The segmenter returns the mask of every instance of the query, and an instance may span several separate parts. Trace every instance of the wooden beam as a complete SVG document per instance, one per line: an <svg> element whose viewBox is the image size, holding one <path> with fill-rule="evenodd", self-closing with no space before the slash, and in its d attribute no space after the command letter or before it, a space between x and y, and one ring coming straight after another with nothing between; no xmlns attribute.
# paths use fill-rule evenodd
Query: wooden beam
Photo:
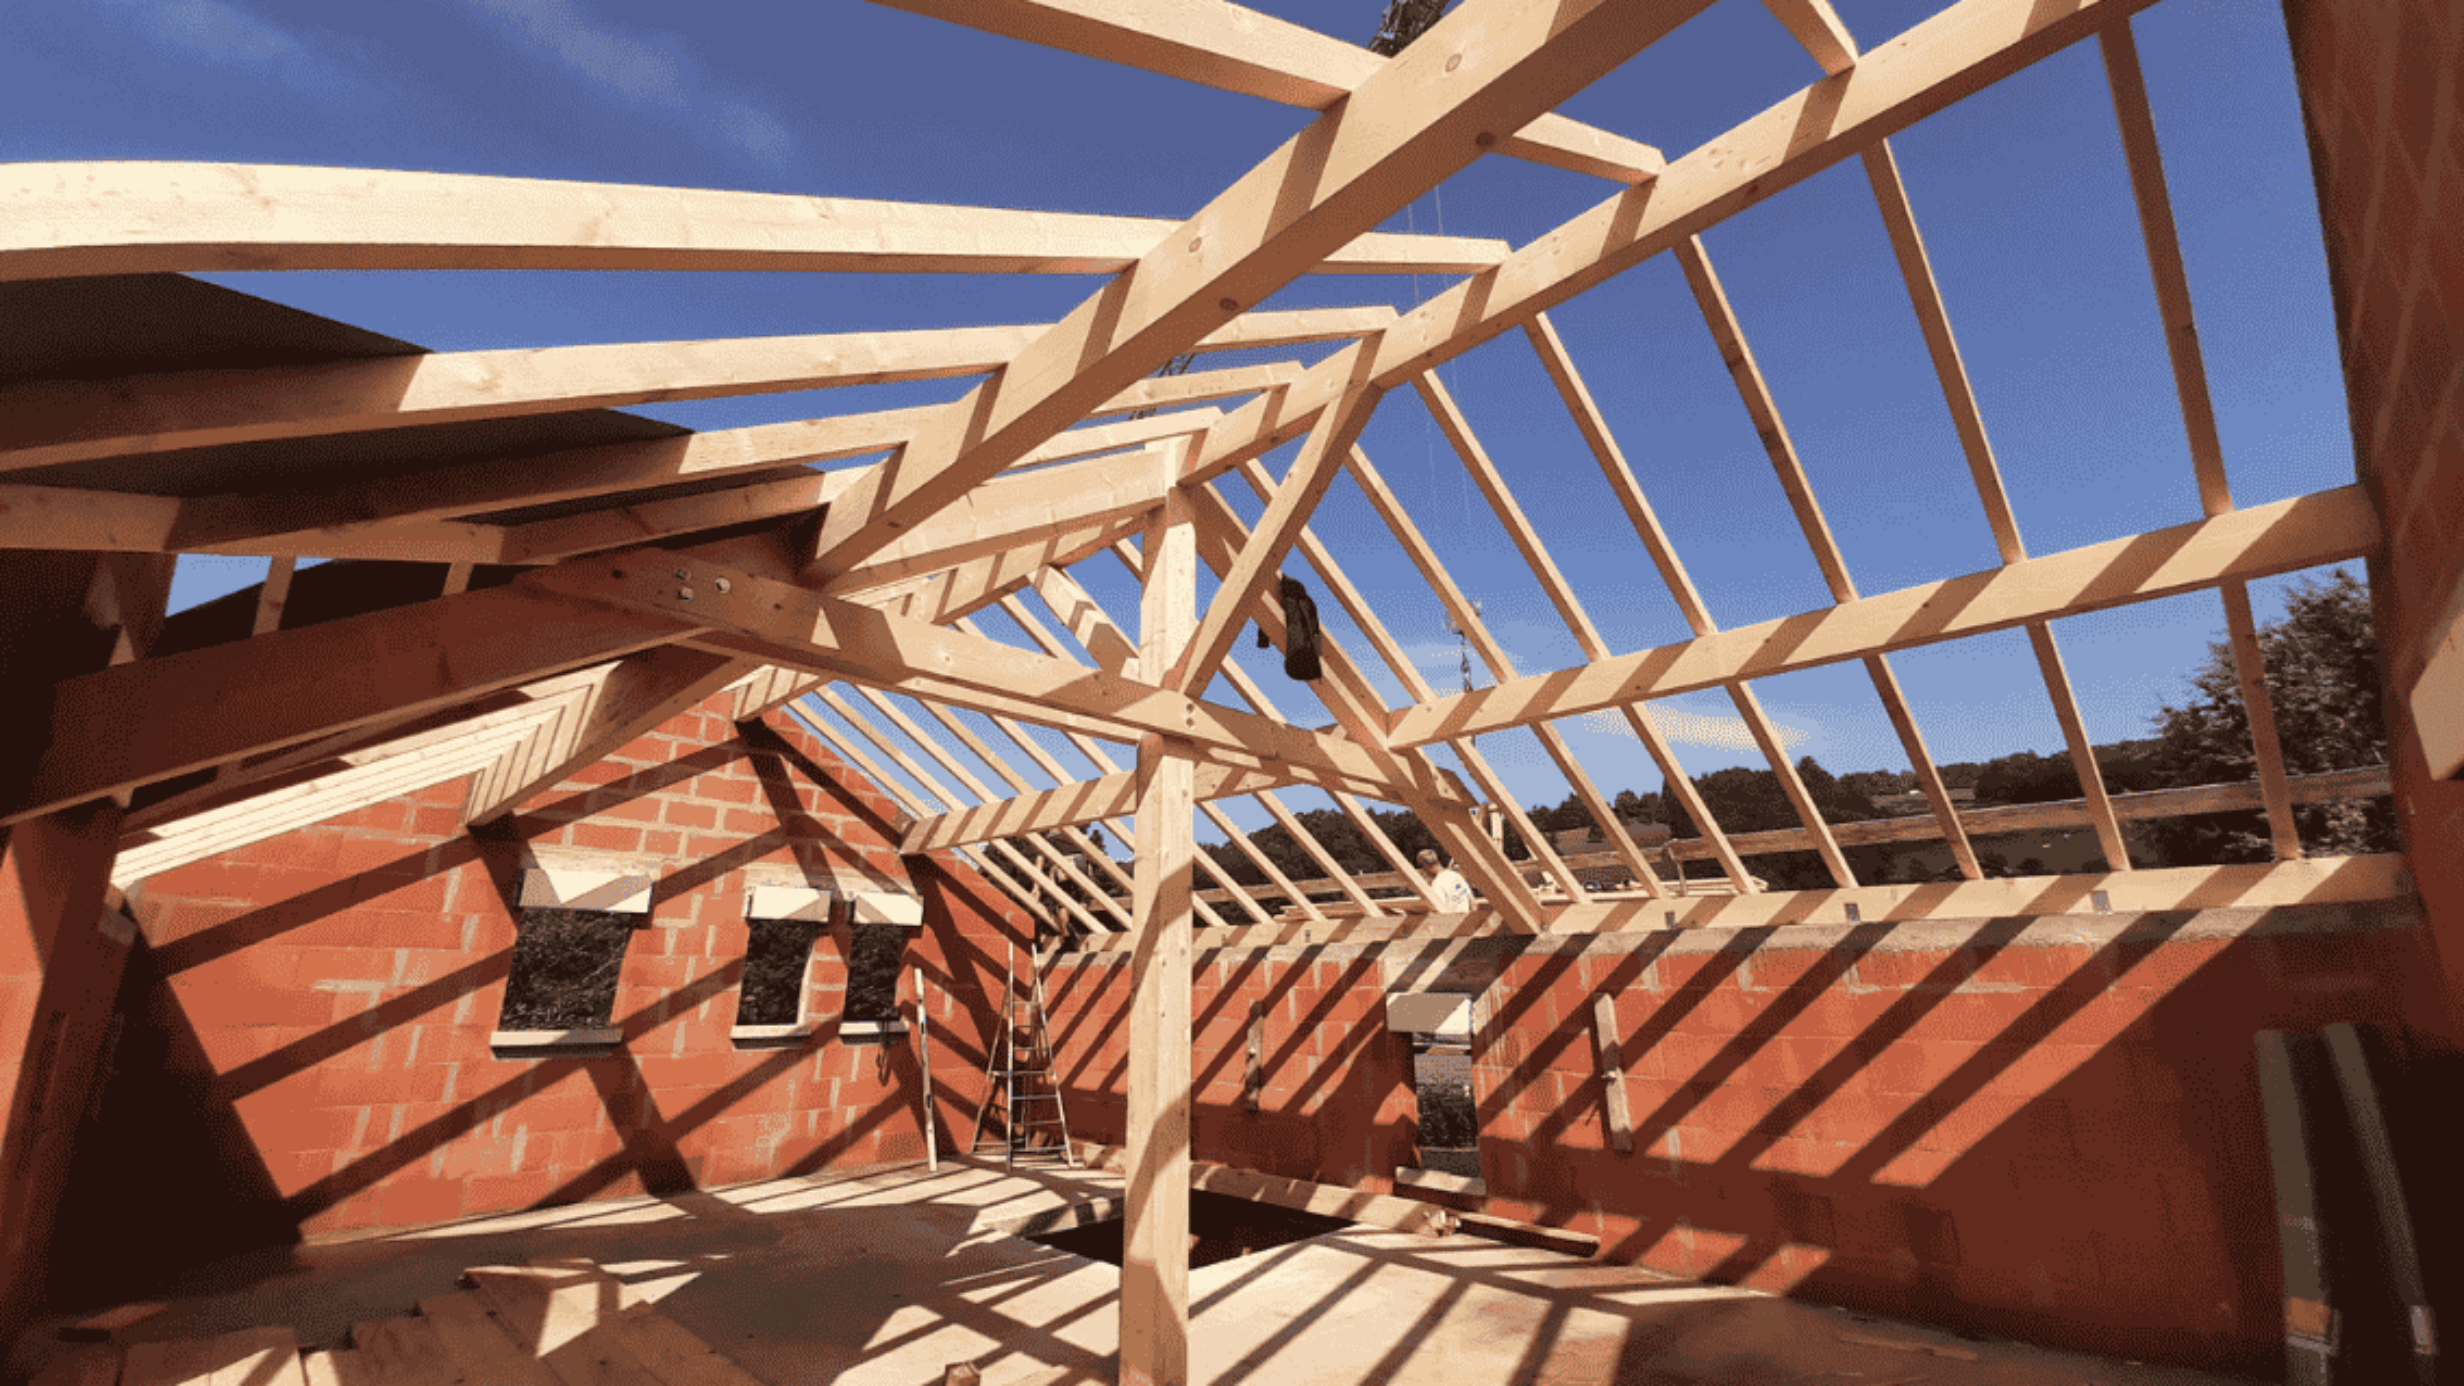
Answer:
<svg viewBox="0 0 2464 1386"><path fill-rule="evenodd" d="M1139 263L1177 224L1155 219L422 172L238 164L129 161L13 164L0 191L20 213L0 233L0 281L137 273L343 269L549 269L947 273L1115 273ZM1505 246L1492 240L1376 234L1327 248L1325 271L1462 274L1496 263Z"/></svg>
<svg viewBox="0 0 2464 1386"><path fill-rule="evenodd" d="M902 807L911 820L928 812L915 796L891 778L861 750L804 709L798 701L785 704L792 716ZM959 848L957 854L1006 890L1020 907L1055 933L1067 932L1057 915L1042 903L1032 873L1022 866L1015 869L995 857L1000 854L985 847ZM1006 860L1020 862L1013 852ZM903 833L905 824L895 825Z"/></svg>
<svg viewBox="0 0 2464 1386"><path fill-rule="evenodd" d="M2100 45L2118 121L2204 513L2214 516L2233 508L2176 227L2170 203L2145 84L2129 19L2124 15L2099 30Z"/></svg>
<svg viewBox="0 0 2464 1386"><path fill-rule="evenodd" d="M1277 823L1357 907L1370 914L1379 913L1378 904L1356 885L1320 841L1270 790L1260 790L1253 796ZM1057 571L1038 583L1038 591L1050 604L1054 593L1059 593L1084 623L1097 626L1112 635L1111 644L1122 645L1126 643L1089 593ZM1255 713L1280 721L1284 720L1268 698L1235 664L1223 666L1236 693ZM1357 801L1343 796L1353 808L1345 810L1358 827L1382 841L1373 821L1356 809ZM1139 559L1124 543L1111 550L1135 578L1140 576ZM1104 667L1098 645L1088 644L1088 652Z"/></svg>
<svg viewBox="0 0 2464 1386"><path fill-rule="evenodd" d="M1828 75L1836 76L1854 67L1857 61L1857 46L1828 0L1763 0L1766 7Z"/></svg>
<svg viewBox="0 0 2464 1386"><path fill-rule="evenodd" d="M1856 153L1871 144L2083 38L2153 0L2079 0L2075 5L2049 8L2024 0L1961 0L1865 56L1847 73L1810 86L1670 163L1653 183L1612 197L1516 250L1499 266L1434 296L1398 320L1381 338L1375 382L1391 389ZM1341 387L1342 377L1321 362L1289 390L1242 407L1214 429L1189 475L1205 480L1304 433Z"/></svg>
<svg viewBox="0 0 2464 1386"><path fill-rule="evenodd" d="M1354 366L1354 387L1320 417L1301 452L1223 578L1186 650L1185 663L1157 681L1195 696L1208 688L1240 632L1245 628L1297 536L1374 411L1381 392L1368 389L1362 375L1374 354L1374 337L1346 350Z"/></svg>
<svg viewBox="0 0 2464 1386"><path fill-rule="evenodd" d="M951 622L991 604L1022 587L1044 566L1074 562L1141 529L1142 515L1066 533L995 554L972 559L942 573L851 595L851 600L932 624Z"/></svg>
<svg viewBox="0 0 2464 1386"><path fill-rule="evenodd" d="M0 812L2 822L357 727L443 708L568 669L607 661L675 640L681 627L673 620L584 606L539 590L510 585L122 665L60 685L53 703L48 748L16 802Z"/></svg>
<svg viewBox="0 0 2464 1386"><path fill-rule="evenodd" d="M2253 744L2254 759L2270 826L2275 856L2280 860L2299 860L2304 853L2292 811L2292 796L2266 678L2265 660L2258 638L2246 583L2227 583L2221 588L2238 683Z"/></svg>
<svg viewBox="0 0 2464 1386"><path fill-rule="evenodd" d="M1470 0L1235 183L1011 362L1001 376L940 411L910 444L895 471L875 473L832 508L814 550L817 570L825 576L850 569L981 481L1002 470L1116 392L1130 385L1474 160L1483 151L1704 9L1704 0L1573 0L1541 10L1507 0Z"/></svg>
<svg viewBox="0 0 2464 1386"><path fill-rule="evenodd" d="M2365 495L2350 485L1920 586L1544 674L1400 710L1388 744L1406 747L1712 687L1736 678L1755 678L1941 641L2353 558L2379 543L2378 523Z"/></svg>
<svg viewBox="0 0 2464 1386"><path fill-rule="evenodd" d="M565 450L512 460L493 460L335 488L310 497L246 496L200 498L183 502L172 548L203 551L320 553L355 536L402 528L404 522L586 499L752 472L779 473L788 468L897 449L934 413L922 407L695 433L678 437ZM846 493L872 469L854 468L826 474L820 495L824 503Z"/></svg>
<svg viewBox="0 0 2464 1386"><path fill-rule="evenodd" d="M1464 867L1472 882L1516 919L1536 918L1537 897L1529 892L1522 875L1506 863L1502 848L1466 816L1457 821L1434 823L1416 806L1414 811ZM1304 526L1296 545L1411 698L1425 702L1434 695L1380 620L1322 544ZM1524 843L1535 844L1535 857L1563 887L1574 877L1554 855L1545 836L1533 827L1505 783L1467 737L1445 741L1489 801L1514 824ZM1358 700L1353 716L1388 727L1392 719L1366 678L1334 640L1324 641L1326 667L1340 693L1338 701ZM1238 543L1243 530L1235 514L1209 490L1192 491L1199 503L1202 554L1207 552L1215 530L1229 547ZM1242 466L1242 477L1262 499L1271 492L1262 468L1254 460ZM1275 623L1269 635L1280 632L1280 612L1269 609L1261 618Z"/></svg>
<svg viewBox="0 0 2464 1386"><path fill-rule="evenodd" d="M1603 1120L1611 1148L1624 1155L1633 1152L1633 1125L1624 1082L1625 1074L1613 996L1603 994L1594 997L1592 1005L1592 1027L1596 1061L1602 1085Z"/></svg>
<svg viewBox="0 0 2464 1386"><path fill-rule="evenodd" d="M936 704L923 703L924 710L1010 788L1013 794L1035 793L1031 784L1015 772L1005 757L966 726L964 722ZM1108 882L1106 894L1117 888L1122 899L1134 897L1134 882L1094 840L1075 824L1060 829L1069 842L1103 873ZM1069 782L1058 766L1050 761L1016 723L1005 718L991 718L1015 744L1046 766L1057 782ZM1099 820L1127 844L1135 843L1134 829L1125 830L1117 816ZM1198 916L1217 927L1225 924L1208 903L1193 900Z"/></svg>
<svg viewBox="0 0 2464 1386"><path fill-rule="evenodd" d="M592 690L584 707L560 725L539 730L474 781L464 811L465 824L489 824L517 810L523 803L612 754L748 674L753 666L748 662L673 645L628 656Z"/></svg>
<svg viewBox="0 0 2464 1386"><path fill-rule="evenodd" d="M949 753L932 734L877 691L853 684L853 691L928 755L982 803L996 802L1000 796L972 774L959 759ZM1023 840L1064 879L1086 893L1092 902L1099 903L1109 920L1116 919L1124 927L1130 920L1120 901L1078 869L1075 864L1040 833L1027 835ZM831 697L829 689L820 696Z"/></svg>
<svg viewBox="0 0 2464 1386"><path fill-rule="evenodd" d="M2127 823L2264 808L2263 788L2256 781L2115 794L2110 798L2118 818ZM1959 813L1964 832L1972 837L2005 836L2090 828L2091 815L2084 799L1967 809ZM2390 794L2388 770L2381 766L2288 777L2289 798L2293 804L2328 803ZM1944 839L1939 824L1929 816L1910 816L1835 824L1837 839L1846 847L1936 842ZM1731 839L1737 852L1753 856L1810 850L1811 840L1801 827L1737 834ZM1712 845L1702 838L1680 838L1666 845L1670 855L1681 861L1716 861ZM1616 866L1614 854L1603 851L1568 855L1567 863L1578 870ZM1405 883L1395 875L1357 874L1354 880L1368 889L1394 888ZM1333 882L1301 881L1298 888L1320 894L1333 893ZM1243 887L1251 895L1269 893L1268 886ZM1210 901L1226 898L1219 890L1204 893Z"/></svg>
<svg viewBox="0 0 2464 1386"><path fill-rule="evenodd" d="M1187 741L1151 733L1139 739L1137 770L1134 937L1130 968L1124 1227L1119 1319L1121 1380L1148 1386L1186 1386L1190 1379L1188 1337L1190 1139L1192 1123L1191 1000L1193 749ZM1195 545L1185 501L1170 499L1147 532L1141 610L1141 668L1166 669L1179 663L1197 624Z"/></svg>
<svg viewBox="0 0 2464 1386"><path fill-rule="evenodd" d="M1150 376L1118 392L1102 406L1090 412L1090 417L1181 404L1215 401L1288 387L1299 379L1304 371L1297 362L1273 362L1209 371L1193 371L1171 376Z"/></svg>
<svg viewBox="0 0 2464 1386"><path fill-rule="evenodd" d="M1059 642L1016 599L1005 599L1004 608L1048 653L1061 658L1069 657ZM1075 748L1104 775L1121 773L1121 768L1098 742L1081 734L1066 733ZM1204 790L1209 772L1220 767L1202 767L1198 778L1200 810L1221 827L1226 821L1220 811L1206 801ZM1201 851L1197 857L1198 865L1227 890L1236 885L1208 853ZM1263 922L1269 916L1246 895L1239 895L1240 902ZM1246 847L1246 838L1233 829L1225 828L1227 835L1237 839ZM1062 779L1057 766L1047 765L1047 771ZM1134 843L1134 832L1123 835L1123 841Z"/></svg>
<svg viewBox="0 0 2464 1386"><path fill-rule="evenodd" d="M1548 906L1542 932L1551 935L1593 935L1715 928L1760 929L1794 925L1867 927L1927 920L1984 924L2018 917L2070 921L2153 912L2223 910L2240 912L2387 902L2412 912L2419 908L2409 864L2400 853L2245 865L2209 866L1983 880L1699 896L1684 900L1621 900ZM1370 920L1280 922L1197 935L1192 946L1201 951L1298 946L1318 948L1406 939L1423 942L1494 935L1497 924L1483 915L1444 915L1401 922ZM1126 940L1091 940L1087 953L1121 952ZM2263 916L2238 913L2244 927Z"/></svg>
<svg viewBox="0 0 2464 1386"><path fill-rule="evenodd" d="M833 578L822 590L839 595L948 567L982 555L1116 521L1134 520L1159 505L1171 486L1165 464L1178 461L1182 447L1158 442L1126 455L1004 476L984 483L896 542L884 547L863 565Z"/></svg>
<svg viewBox="0 0 2464 1386"><path fill-rule="evenodd" d="M1464 808L1402 795L1400 802L1412 811L1482 895L1519 927L1535 927L1539 902L1504 853ZM1322 662L1329 677L1318 685L1318 697L1357 740L1382 745L1391 716L1382 701L1335 641L1322 641ZM1236 555L1248 542L1247 530L1228 506L1208 488L1192 487L1187 490L1197 515L1201 556L1220 574L1229 571ZM1449 743L1493 801L1502 801L1518 825L1527 822L1488 766L1466 743ZM1268 603L1255 613L1261 628L1280 649L1289 640L1279 603ZM1262 468L1253 462L1243 472L1262 499L1273 494ZM1555 861L1545 838L1534 832L1525 838L1544 862ZM1560 879L1573 882L1571 871Z"/></svg>
<svg viewBox="0 0 2464 1386"><path fill-rule="evenodd" d="M527 576L523 583L664 618L691 643L967 707L1003 712L1030 721L1137 735L1153 731L1193 741L1200 755L1220 763L1255 766L1272 762L1297 778L1377 795L1417 793L1448 803L1459 797L1435 775L1338 735L1309 731L1183 696L1155 685L1090 673L1084 667L902 618L689 555L656 551L642 556L581 560Z"/></svg>
<svg viewBox="0 0 2464 1386"><path fill-rule="evenodd" d="M1358 87L1389 60L1352 44L1223 0L1173 0L1130 7L1097 0L875 0L894 8L1301 108L1323 111ZM1627 183L1647 181L1666 163L1656 149L1552 113L1538 117L1496 145L1497 153Z"/></svg>

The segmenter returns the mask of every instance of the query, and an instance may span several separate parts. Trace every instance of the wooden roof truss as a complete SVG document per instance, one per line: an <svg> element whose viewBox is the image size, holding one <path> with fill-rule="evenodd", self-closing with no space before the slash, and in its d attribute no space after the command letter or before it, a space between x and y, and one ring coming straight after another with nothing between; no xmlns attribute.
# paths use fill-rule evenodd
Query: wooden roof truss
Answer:
<svg viewBox="0 0 2464 1386"><path fill-rule="evenodd" d="M1262 893L1325 925L1328 895L1369 920L1432 909L1428 883L1368 812L1373 800L1415 809L1481 889L1497 927L1533 932L1594 897L1577 870L1612 863L1648 898L1700 888L1662 878L1554 724L1608 710L1636 734L1702 834L1675 855L1714 863L1733 894L1759 890L1743 859L1778 842L1817 853L1840 890L1860 887L1843 848L1878 831L1822 819L1753 689L1755 678L1841 660L1863 664L1933 811L1929 833L1978 881L1972 835L1991 815L1957 813L1888 659L1895 649L2003 628L2026 630L2085 792L2076 812L2125 871L2124 808L2102 783L2050 623L2069 614L2211 587L2224 597L2278 857L2299 860L2289 780L2268 709L2246 582L2363 553L2378 540L2369 505L2350 487L2242 511L2231 502L2129 16L2149 0L1960 0L1884 49L1861 55L1825 0L1770 0L1770 8L1830 76L1677 159L1551 109L1708 1L1614 0L1549 8L1471 0L1393 59L1214 0L883 0L899 8L1320 112L1310 126L1186 222L429 174L178 164L17 165L0 281L203 270L470 268L872 270L1103 274L1103 287L1056 323L460 352L0 387L0 547L269 556L247 636L123 662L60 687L46 753L4 809L10 822L101 794L132 796L123 882L408 789L470 775L467 822L494 821L678 711L732 687L741 716L784 705L903 803L907 850L960 849L1057 926L1110 933L1130 926L1133 877L1082 833L1093 823L1130 842L1139 778L1102 744L1165 737L1194 757L1197 805L1269 878L1244 888L1199 854L1214 884L1192 906L1211 929L1266 925ZM2072 42L2103 50L2206 518L2136 538L2033 558L2023 546L1888 139L1914 121ZM1998 569L1874 597L1857 591L1700 234L1732 213L1851 156L1862 160L2003 562ZM1828 608L1732 631L1716 627L1547 310L1664 250L1680 264L1834 601ZM1511 328L1522 330L1693 634L1660 649L1614 654L1434 368ZM630 404L948 377L977 382L954 403L574 446L264 491L151 467L205 450L563 417ZM1582 652L1574 669L1519 671L1356 440L1383 394L1414 389ZM1493 686L1441 697L1420 676L1308 519L1337 472L1347 470L1486 666ZM1572 169L1617 185L1601 203L1531 244L1376 233L1385 217L1485 152ZM1646 703L1713 688L1730 698L1800 817L1798 831L1732 836L1705 809ZM1353 653L1330 641L1318 693L1335 725L1296 726L1226 654L1246 625L1283 640L1273 576L1305 564L1409 699L1389 708ZM1171 668L1155 668L1070 570L1107 551L1141 577L1139 535L1173 514L1219 586ZM1563 858L1523 815L1475 737L1528 727L1606 834L1600 858ZM285 597L304 558L433 563L437 595L309 625L285 625ZM1250 310L1309 272L1468 274L1415 308ZM1355 879L1276 793L1289 784L1322 790L1393 868ZM1255 850L1217 801L1250 797L1324 872L1296 883ZM1185 353L1332 344L1331 355L1155 374ZM1488 805L1534 850L1512 864L1478 822ZM1066 736L1098 774L1073 777L1026 724ZM1036 644L1002 644L970 617L998 605ZM1260 455L1297 439L1300 456L1278 482ZM1266 506L1253 527L1227 498L1240 486ZM984 715L1011 749L1000 751L954 710ZM1220 673L1240 705L1203 700ZM1443 745L1464 779L1423 754Z"/></svg>

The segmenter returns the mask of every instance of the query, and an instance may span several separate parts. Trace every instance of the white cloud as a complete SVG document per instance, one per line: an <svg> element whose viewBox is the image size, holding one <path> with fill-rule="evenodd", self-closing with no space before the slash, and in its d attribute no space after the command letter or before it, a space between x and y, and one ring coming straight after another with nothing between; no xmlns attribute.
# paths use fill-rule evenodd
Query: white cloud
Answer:
<svg viewBox="0 0 2464 1386"><path fill-rule="evenodd" d="M630 98L681 109L689 104L685 75L678 61L657 43L624 35L589 22L568 0L472 0L477 5L553 51L585 76Z"/></svg>
<svg viewBox="0 0 2464 1386"><path fill-rule="evenodd" d="M300 44L283 30L218 0L160 0L144 7L155 37L220 60L262 62L298 53Z"/></svg>
<svg viewBox="0 0 2464 1386"><path fill-rule="evenodd" d="M711 84L698 75L680 36L628 33L590 18L574 0L467 0L534 44L548 49L585 78L625 98L693 116L704 128L766 162L778 162L792 147L791 131L782 120L748 103L712 93Z"/></svg>

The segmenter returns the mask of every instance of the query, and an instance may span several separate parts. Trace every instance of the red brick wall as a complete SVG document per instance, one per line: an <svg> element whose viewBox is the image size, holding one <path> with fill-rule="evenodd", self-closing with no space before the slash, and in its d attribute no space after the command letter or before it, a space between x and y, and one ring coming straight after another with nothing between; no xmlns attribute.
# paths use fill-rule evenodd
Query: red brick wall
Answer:
<svg viewBox="0 0 2464 1386"><path fill-rule="evenodd" d="M2448 990L2450 1043L2464 1049L2464 782L2430 781L2412 724L2408 696L2437 639L2464 610L2464 331L2464 8L2444 0L2288 0L2288 21L2318 187L2361 479L2379 504L2387 547L2372 566L2372 587L2386 667L2395 803L2440 949Z"/></svg>
<svg viewBox="0 0 2464 1386"><path fill-rule="evenodd" d="M869 878L920 894L927 912L905 955L927 975L943 1128L963 1123L979 1091L985 989L997 986L1003 943L1032 937L1027 917L962 865L895 854L893 806L783 715L744 735L725 718L723 694L531 801L501 829L475 838L456 829L465 783L446 784L153 878L134 892L166 1011L194 1032L189 1079L234 1116L289 1218L308 1237L408 1226L570 1200L738 1182L819 1168L921 1158L914 1042L843 1044L835 1032L845 982L843 922L818 944L805 1015L825 1022L817 1035L786 1048L737 1048L730 1038L748 933L743 914L748 872ZM627 945L612 1014L625 1039L613 1057L499 1058L492 1052L515 936L514 911L524 866L561 849L655 857L653 909Z"/></svg>
<svg viewBox="0 0 2464 1386"><path fill-rule="evenodd" d="M1427 953L1397 944L1202 953L1196 983L1197 1158L1389 1192L1392 1168L1413 1163L1403 1041L1384 1032L1381 993L1389 988L1481 991L1475 1062L1487 1211L1598 1234L1607 1258L2121 1356L2265 1371L2282 1356L2275 1230L2251 1044L2257 1029L2362 1021L2394 1056L2412 1054L2437 1005L2413 906L2390 904L2049 920L1681 931L1532 942L1492 941ZM1122 1136L1124 968L1116 962L1065 962L1050 973L1073 1125L1099 1142ZM1614 997L1636 1150L1621 1156L1607 1142L1590 1022L1593 997ZM1239 1109L1249 1001L1270 996L1262 1112Z"/></svg>

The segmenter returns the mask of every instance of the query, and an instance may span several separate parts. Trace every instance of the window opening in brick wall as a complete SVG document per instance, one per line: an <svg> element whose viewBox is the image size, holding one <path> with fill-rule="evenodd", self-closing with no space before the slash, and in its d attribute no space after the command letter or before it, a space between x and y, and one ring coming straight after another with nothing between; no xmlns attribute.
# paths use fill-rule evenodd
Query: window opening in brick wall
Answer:
<svg viewBox="0 0 2464 1386"><path fill-rule="evenodd" d="M851 926L844 1022L887 1024L898 1021L897 994L900 967L909 929L896 923L856 922Z"/></svg>
<svg viewBox="0 0 2464 1386"><path fill-rule="evenodd" d="M574 1030L604 1027L610 1024L623 953L640 915L559 908L529 908L519 911L516 941L499 1029L510 1031Z"/></svg>
<svg viewBox="0 0 2464 1386"><path fill-rule="evenodd" d="M1462 1037L1413 1032L1407 1036L1410 1044L1410 1075L1416 1099L1417 1135L1421 1169L1471 1179L1481 1176L1469 1045Z"/></svg>
<svg viewBox="0 0 2464 1386"><path fill-rule="evenodd" d="M1471 1045L1476 995L1468 992L1401 992L1385 996L1385 1025L1402 1051L1403 1074L1413 1090L1418 1166L1413 1170L1398 1170L1397 1177L1421 1172L1464 1181L1479 1180L1478 1125L1472 1095Z"/></svg>
<svg viewBox="0 0 2464 1386"><path fill-rule="evenodd" d="M749 919L750 934L736 1020L738 1026L794 1025L801 1021L809 962L815 944L825 926L820 921L785 919Z"/></svg>

